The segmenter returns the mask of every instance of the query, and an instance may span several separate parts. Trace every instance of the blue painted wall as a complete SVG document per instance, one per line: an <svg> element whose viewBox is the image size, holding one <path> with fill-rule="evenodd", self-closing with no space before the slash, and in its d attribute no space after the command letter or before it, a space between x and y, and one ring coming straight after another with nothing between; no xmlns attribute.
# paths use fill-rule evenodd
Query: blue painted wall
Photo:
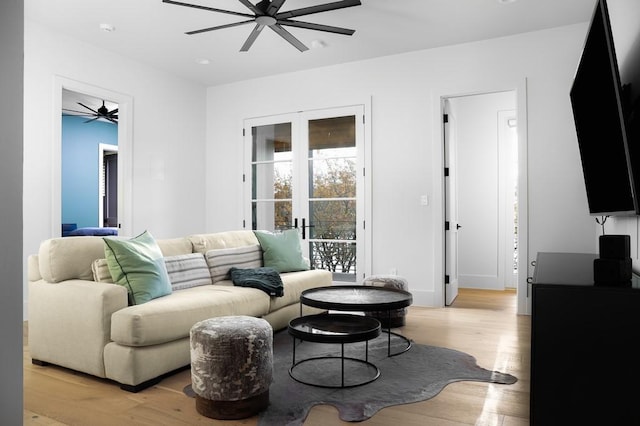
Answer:
<svg viewBox="0 0 640 426"><path fill-rule="evenodd" d="M117 145L117 124L104 122L97 120L86 124L87 117L69 116L64 115L62 119L62 171L61 175L62 183L62 223L76 223L78 227L92 227L101 226L98 222L99 215L98 206L99 178L100 171L98 163L99 159L99 143Z"/></svg>

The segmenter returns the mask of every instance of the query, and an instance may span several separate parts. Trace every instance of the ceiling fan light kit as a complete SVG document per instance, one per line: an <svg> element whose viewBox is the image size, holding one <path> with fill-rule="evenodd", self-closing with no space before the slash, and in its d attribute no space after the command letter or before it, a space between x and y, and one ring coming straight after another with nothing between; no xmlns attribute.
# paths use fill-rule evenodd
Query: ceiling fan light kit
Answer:
<svg viewBox="0 0 640 426"><path fill-rule="evenodd" d="M345 0L281 12L280 11L286 0L263 0L258 3L254 4L247 0L238 0L241 4L248 8L253 14L244 13L170 0L163 0L164 3L248 18L247 20L186 32L187 35L191 35L248 24L255 23L254 28L240 49L241 53L248 51L264 28L268 27L301 52L309 49L282 26L287 26L352 36L356 31L351 29L294 20L292 18L361 5L361 0Z"/></svg>

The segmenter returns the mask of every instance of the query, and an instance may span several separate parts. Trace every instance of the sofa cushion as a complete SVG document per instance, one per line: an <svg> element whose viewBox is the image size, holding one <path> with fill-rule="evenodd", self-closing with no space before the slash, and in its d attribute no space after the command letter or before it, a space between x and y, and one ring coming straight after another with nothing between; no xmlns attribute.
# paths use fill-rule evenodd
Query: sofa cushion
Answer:
<svg viewBox="0 0 640 426"><path fill-rule="evenodd" d="M254 288L234 287L229 280L229 285L215 285L194 287L173 292L170 296L158 298L141 305L129 306L114 313L111 318L111 339L118 344L128 346L148 346L172 341L188 337L190 329L196 322L213 317L232 315L245 315L261 317L269 312L270 297L263 292Z"/></svg>
<svg viewBox="0 0 640 426"><path fill-rule="evenodd" d="M93 275L91 265L94 260L104 257L104 244L101 237L86 236L84 237L73 237L53 238L43 241L40 245L38 255L38 259L40 274L45 281L52 283L57 283L65 280L74 279L92 280Z"/></svg>
<svg viewBox="0 0 640 426"><path fill-rule="evenodd" d="M193 252L205 253L210 250L217 249L221 249L239 247L259 244L259 243L252 230L236 230L224 232L203 234L193 234L188 237L193 247Z"/></svg>
<svg viewBox="0 0 640 426"><path fill-rule="evenodd" d="M173 291L199 286L204 285L211 285L212 281L208 266L202 253L191 253L189 254L165 257L165 263Z"/></svg>
<svg viewBox="0 0 640 426"><path fill-rule="evenodd" d="M213 284L217 283L224 280L230 280L231 278L229 271L231 267L244 268L256 268L262 266L262 252L260 245L252 245L230 248L210 250L206 252L205 256Z"/></svg>
<svg viewBox="0 0 640 426"><path fill-rule="evenodd" d="M111 237L103 237L105 256L114 282L127 288L129 295L130 304L135 305L142 304L154 299L171 293L171 285L162 253L154 238L147 230L132 239L122 239Z"/></svg>
<svg viewBox="0 0 640 426"><path fill-rule="evenodd" d="M162 239L157 239L156 241L161 250L163 255L166 257L179 255L192 253L193 251L192 242L187 238L182 237L178 238Z"/></svg>
<svg viewBox="0 0 640 426"><path fill-rule="evenodd" d="M332 273L326 270L314 269L313 270L283 273L280 274L284 288L284 293L283 297L271 297L269 311L273 312L286 306L299 303L301 293L305 290L313 288L332 285Z"/></svg>
<svg viewBox="0 0 640 426"><path fill-rule="evenodd" d="M264 266L273 268L279 272L287 272L307 270L310 269L302 254L299 235L297 230L293 229L277 233L273 233L266 231L253 231L260 243L263 253L263 260Z"/></svg>

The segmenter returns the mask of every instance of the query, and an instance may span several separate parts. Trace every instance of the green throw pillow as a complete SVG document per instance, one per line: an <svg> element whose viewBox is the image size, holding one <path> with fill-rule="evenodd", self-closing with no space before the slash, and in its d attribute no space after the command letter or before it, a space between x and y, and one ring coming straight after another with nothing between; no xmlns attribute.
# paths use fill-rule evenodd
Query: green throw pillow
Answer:
<svg viewBox="0 0 640 426"><path fill-rule="evenodd" d="M265 231L254 231L263 251L263 259L264 267L270 267L281 273L297 271L308 270L309 266L303 257L297 230L293 229L277 233L273 233Z"/></svg>
<svg viewBox="0 0 640 426"><path fill-rule="evenodd" d="M114 282L127 288L129 295L129 305L136 305L144 303L155 298L170 294L172 290L163 255L153 236L146 231L131 239L125 239L110 237L104 237L105 247L105 257Z"/></svg>

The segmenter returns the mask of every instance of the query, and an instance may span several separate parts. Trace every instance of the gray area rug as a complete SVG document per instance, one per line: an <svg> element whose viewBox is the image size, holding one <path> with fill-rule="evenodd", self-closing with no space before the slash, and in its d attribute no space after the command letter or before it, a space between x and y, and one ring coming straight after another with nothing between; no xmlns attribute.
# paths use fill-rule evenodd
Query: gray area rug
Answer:
<svg viewBox="0 0 640 426"><path fill-rule="evenodd" d="M354 422L366 420L384 407L427 400L437 395L447 384L459 381L478 381L502 384L514 384L518 379L510 374L487 370L478 366L474 357L460 351L439 347L415 344L407 351L397 356L387 357L387 336L384 332L380 337L369 342L368 361L377 366L380 371L379 379L365 385L345 388L331 388L306 385L293 380L288 373L292 362L293 340L286 330L277 333L274 337L274 376L270 391L270 405L259 417L258 426L302 425L313 405L327 404L338 408L340 420ZM341 381L341 365L339 359L323 359L301 364L294 370L296 377L305 381L318 382L328 385L339 385ZM298 340L296 346L296 362L311 357L340 355L340 345L303 342ZM345 365L345 383L349 385L373 377L376 370L365 364L347 361ZM365 344L345 344L345 355L364 360ZM407 342L392 335L392 354L403 349ZM188 396L194 396L189 384L184 391Z"/></svg>

